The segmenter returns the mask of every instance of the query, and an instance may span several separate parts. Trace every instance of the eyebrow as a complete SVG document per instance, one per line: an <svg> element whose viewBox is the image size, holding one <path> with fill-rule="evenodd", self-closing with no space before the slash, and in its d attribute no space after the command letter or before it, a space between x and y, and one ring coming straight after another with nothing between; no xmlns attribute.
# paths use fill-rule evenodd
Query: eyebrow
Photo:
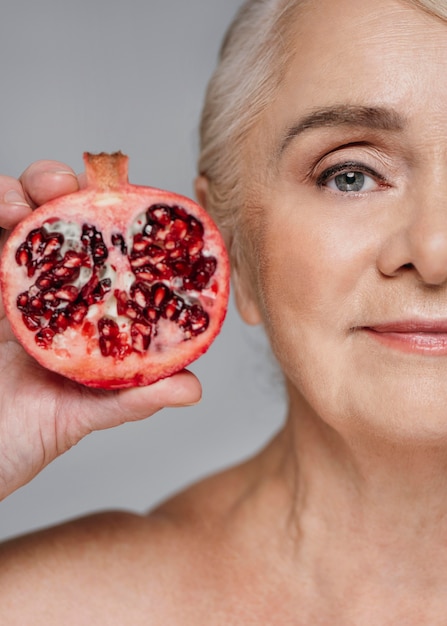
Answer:
<svg viewBox="0 0 447 626"><path fill-rule="evenodd" d="M305 132L311 129L325 127L350 126L362 127L376 130L391 131L398 131L403 129L405 124L405 120L403 116L392 108L349 105L336 105L336 106L321 108L312 111L286 130L280 148L280 154L284 151L292 139Z"/></svg>

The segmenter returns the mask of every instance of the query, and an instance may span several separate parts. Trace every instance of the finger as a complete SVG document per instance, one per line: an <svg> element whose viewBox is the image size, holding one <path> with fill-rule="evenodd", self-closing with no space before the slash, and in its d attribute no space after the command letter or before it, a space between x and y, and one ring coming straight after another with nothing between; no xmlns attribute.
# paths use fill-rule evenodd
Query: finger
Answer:
<svg viewBox="0 0 447 626"><path fill-rule="evenodd" d="M23 187L25 197L33 208L53 199L79 190L79 182L75 172L69 166L57 161L41 160L30 165L23 173L20 177L20 181Z"/></svg>
<svg viewBox="0 0 447 626"><path fill-rule="evenodd" d="M10 341L16 342L17 340L12 330L8 321L5 316L4 306L0 298L0 344Z"/></svg>
<svg viewBox="0 0 447 626"><path fill-rule="evenodd" d="M147 411L147 407L151 404L156 410L166 407L171 407L190 406L196 404L201 400L202 394L201 384L195 375L191 371L184 370L172 376L161 380L149 386L136 388L132 388L122 391L119 396L119 403L124 414L134 414L137 420L139 415L143 415Z"/></svg>
<svg viewBox="0 0 447 626"><path fill-rule="evenodd" d="M168 378L163 379L149 386L132 388L119 391L114 394L104 394L102 411L99 410L98 397L93 398L92 410L88 411L84 405L82 412L85 420L84 427L87 432L110 428L128 422L140 420L148 417L163 408L170 407L190 406L196 404L200 401L202 394L201 384L195 375L185 370Z"/></svg>
<svg viewBox="0 0 447 626"><path fill-rule="evenodd" d="M6 176L0 176L0 227L9 230L13 228L16 224L27 216L31 212L31 208L25 197L22 186L18 180L12 177Z"/></svg>

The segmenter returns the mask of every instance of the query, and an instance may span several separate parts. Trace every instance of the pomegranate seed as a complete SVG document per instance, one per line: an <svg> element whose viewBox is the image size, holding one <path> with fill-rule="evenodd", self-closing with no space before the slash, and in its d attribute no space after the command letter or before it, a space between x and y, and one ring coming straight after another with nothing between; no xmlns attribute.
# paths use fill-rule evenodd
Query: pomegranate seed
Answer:
<svg viewBox="0 0 447 626"><path fill-rule="evenodd" d="M202 239L204 235L204 231L202 223L193 216L188 216L188 235L192 238L198 239Z"/></svg>
<svg viewBox="0 0 447 626"><path fill-rule="evenodd" d="M82 231L81 240L86 247L91 246L93 241L94 241L98 233L97 229L92 225L86 224L84 223L82 227Z"/></svg>
<svg viewBox="0 0 447 626"><path fill-rule="evenodd" d="M190 216L184 208L177 205L175 205L171 207L171 211L172 215L186 221L188 220Z"/></svg>
<svg viewBox="0 0 447 626"><path fill-rule="evenodd" d="M54 295L61 300L72 302L75 301L79 294L79 290L75 286L71 285L66 286L57 290Z"/></svg>
<svg viewBox="0 0 447 626"><path fill-rule="evenodd" d="M82 229L81 241L87 250L91 252L93 259L95 265L100 265L108 258L108 251L103 239L102 234L97 230L95 226L88 224L83 224Z"/></svg>
<svg viewBox="0 0 447 626"><path fill-rule="evenodd" d="M143 234L148 237L155 235L157 230L154 224L152 223L147 223L143 229Z"/></svg>
<svg viewBox="0 0 447 626"><path fill-rule="evenodd" d="M103 336L99 336L99 345L102 355L106 357L112 355L113 343L112 341L107 339Z"/></svg>
<svg viewBox="0 0 447 626"><path fill-rule="evenodd" d="M54 285L55 281L54 277L49 273L45 273L45 274L40 275L36 281L35 284L38 288L42 290L46 290L50 288Z"/></svg>
<svg viewBox="0 0 447 626"><path fill-rule="evenodd" d="M170 265L165 262L160 262L155 265L155 267L159 276L164 279L168 280L172 278L174 276L174 272L170 266Z"/></svg>
<svg viewBox="0 0 447 626"><path fill-rule="evenodd" d="M66 268L72 268L91 267L91 262L89 257L87 254L79 252L72 250L66 251L66 253L61 263L62 266Z"/></svg>
<svg viewBox="0 0 447 626"><path fill-rule="evenodd" d="M191 273L192 269L189 263L184 260L180 260L172 263L171 262L171 267L173 270L176 276L184 277L188 277Z"/></svg>
<svg viewBox="0 0 447 626"><path fill-rule="evenodd" d="M130 301L128 300L126 292L122 291L123 292L119 292L119 296L114 296L116 297L117 315L121 316L125 316L128 308L129 304Z"/></svg>
<svg viewBox="0 0 447 626"><path fill-rule="evenodd" d="M39 253L43 244L45 240L45 235L42 228L37 228L30 231L27 237L26 241L30 244L32 252L35 254Z"/></svg>
<svg viewBox="0 0 447 626"><path fill-rule="evenodd" d="M148 243L147 239L142 236L142 234L138 233L134 236L133 244L132 253L144 252L146 249L148 245Z"/></svg>
<svg viewBox="0 0 447 626"><path fill-rule="evenodd" d="M98 289L97 288L98 295L102 298L108 293L110 292L112 283L110 278L105 278L99 282Z"/></svg>
<svg viewBox="0 0 447 626"><path fill-rule="evenodd" d="M19 309L20 310L25 311L28 309L29 301L29 297L27 292L24 292L18 295L16 302Z"/></svg>
<svg viewBox="0 0 447 626"><path fill-rule="evenodd" d="M101 281L99 281L97 275L93 275L89 282L82 288L80 296L86 303L90 305L101 301L104 297L111 289L111 279L104 279Z"/></svg>
<svg viewBox="0 0 447 626"><path fill-rule="evenodd" d="M128 302L127 300L127 305L124 313L129 319L136 320L140 320L142 319L142 315L143 313L141 308L136 304L129 300Z"/></svg>
<svg viewBox="0 0 447 626"><path fill-rule="evenodd" d="M135 270L135 274L138 279L142 281L146 281L151 283L160 278L160 273L155 267L151 266L146 266L146 267Z"/></svg>
<svg viewBox="0 0 447 626"><path fill-rule="evenodd" d="M194 257L198 255L201 251L203 249L204 243L202 239L198 239L194 238L190 240L192 241L188 244L187 250L190 257Z"/></svg>
<svg viewBox="0 0 447 626"><path fill-rule="evenodd" d="M143 310L145 320L146 318L149 322L154 324L157 323L161 316L161 311L156 307L150 306Z"/></svg>
<svg viewBox="0 0 447 626"><path fill-rule="evenodd" d="M148 223L153 222L162 226L166 226L170 224L171 220L171 214L170 207L166 205L153 205L148 209L147 213Z"/></svg>
<svg viewBox="0 0 447 626"><path fill-rule="evenodd" d="M59 312L55 312L51 318L49 323L49 327L57 333L60 333L66 330L69 324L69 320L65 311L61 311Z"/></svg>
<svg viewBox="0 0 447 626"><path fill-rule="evenodd" d="M151 294L153 303L156 308L161 309L168 299L171 293L169 289L165 284L161 283L157 283L152 287Z"/></svg>
<svg viewBox="0 0 447 626"><path fill-rule="evenodd" d="M134 257L130 259L130 264L132 268L132 269L136 269L144 267L151 264L152 259L150 256L146 255L144 256L138 257Z"/></svg>
<svg viewBox="0 0 447 626"><path fill-rule="evenodd" d="M27 272L27 276L29 277L33 277L35 273L36 268L36 264L33 262L32 262L28 265Z"/></svg>
<svg viewBox="0 0 447 626"><path fill-rule="evenodd" d="M75 305L71 307L67 307L67 312L69 312L70 317L75 324L81 323L85 317L88 311L88 307L84 302L80 302L75 304Z"/></svg>
<svg viewBox="0 0 447 626"><path fill-rule="evenodd" d="M49 306L53 308L59 305L60 301L58 297L56 297L56 290L51 289L42 294L43 299L47 304Z"/></svg>
<svg viewBox="0 0 447 626"><path fill-rule="evenodd" d="M35 331L41 327L41 325L39 317L23 314L22 313L22 318L27 328L32 331Z"/></svg>
<svg viewBox="0 0 447 626"><path fill-rule="evenodd" d="M145 352L149 347L151 338L152 330L151 326L140 322L134 322L131 327L131 332L132 346L135 351L140 352Z"/></svg>
<svg viewBox="0 0 447 626"><path fill-rule="evenodd" d="M186 339L189 339L205 331L209 324L209 315L198 305L193 305L182 310L178 319L179 324L184 330Z"/></svg>
<svg viewBox="0 0 447 626"><path fill-rule="evenodd" d="M76 267L56 266L52 272L52 276L60 280L58 281L54 280L55 284L57 282L60 284L64 282L74 281L79 277L80 273L80 267Z"/></svg>
<svg viewBox="0 0 447 626"><path fill-rule="evenodd" d="M80 294L80 298L89 304L91 304L90 300L95 290L98 285L99 281L97 274L93 273L90 279L82 288Z"/></svg>
<svg viewBox="0 0 447 626"><path fill-rule="evenodd" d="M54 234L52 233L48 238L45 246L43 250L43 256L47 257L59 251L62 246L64 239L63 235L59 233Z"/></svg>
<svg viewBox="0 0 447 626"><path fill-rule="evenodd" d="M184 239L188 231L188 226L186 222L182 219L175 219L171 226L169 238L174 240L174 242L179 242Z"/></svg>
<svg viewBox="0 0 447 626"><path fill-rule="evenodd" d="M165 251L157 245L149 244L147 248L147 254L150 258L152 263L156 263L161 261L165 259L167 255Z"/></svg>
<svg viewBox="0 0 447 626"><path fill-rule="evenodd" d="M103 263L107 258L108 256L108 252L107 247L102 243L97 244L93 249L93 257L94 263L95 265L99 265Z"/></svg>
<svg viewBox="0 0 447 626"><path fill-rule="evenodd" d="M144 283L138 282L132 285L130 290L130 294L132 298L141 308L145 308L150 304L151 300L151 294L149 289Z"/></svg>
<svg viewBox="0 0 447 626"><path fill-rule="evenodd" d="M98 322L98 329L99 333L105 337L118 337L119 333L119 328L117 323L113 320L109 318L101 318Z"/></svg>
<svg viewBox="0 0 447 626"><path fill-rule="evenodd" d="M166 238L165 247L165 249L169 251L171 257L172 254L172 251L176 250L176 249L178 246L177 242L169 236L169 237Z"/></svg>
<svg viewBox="0 0 447 626"><path fill-rule="evenodd" d="M28 243L24 242L18 247L15 257L17 264L20 266L27 266L32 260L32 255Z"/></svg>
<svg viewBox="0 0 447 626"><path fill-rule="evenodd" d="M113 350L113 356L121 360L125 358L132 353L132 348L127 342L128 337L125 333L121 333L118 338L118 340L115 344Z"/></svg>
<svg viewBox="0 0 447 626"><path fill-rule="evenodd" d="M184 249L180 247L176 247L169 251L169 260L172 262L180 259L184 259Z"/></svg>
<svg viewBox="0 0 447 626"><path fill-rule="evenodd" d="M217 264L217 260L213 257L203 257L194 265L192 275L192 281L196 289L203 289L208 284L211 277L216 271Z"/></svg>
<svg viewBox="0 0 447 626"><path fill-rule="evenodd" d="M188 324L194 336L206 330L208 326L209 322L209 317L207 313L198 305L193 305L189 311L189 317Z"/></svg>
<svg viewBox="0 0 447 626"><path fill-rule="evenodd" d="M100 335L99 340L99 346L103 356L112 356L119 359L125 358L132 350L131 346L128 345L126 333L120 333L118 325L113 320L106 318L101 318L98 323L98 330Z"/></svg>
<svg viewBox="0 0 447 626"><path fill-rule="evenodd" d="M127 303L128 301L126 292L115 289L114 291L114 295L116 300L117 312L118 315L124 315L127 307Z"/></svg>
<svg viewBox="0 0 447 626"><path fill-rule="evenodd" d="M172 321L176 321L184 307L184 302L179 296L173 295L171 299L167 303L164 308L163 313L163 317Z"/></svg>
<svg viewBox="0 0 447 626"><path fill-rule="evenodd" d="M117 314L128 317L129 319L136 320L140 320L143 315L143 310L144 304L141 305L128 299L126 291L121 291L115 290L114 294L117 301ZM141 299L138 295L139 302L145 302L145 298Z"/></svg>
<svg viewBox="0 0 447 626"><path fill-rule="evenodd" d="M127 248L123 235L120 233L116 233L112 234L111 239L113 245L121 250L122 254L127 254Z"/></svg>
<svg viewBox="0 0 447 626"><path fill-rule="evenodd" d="M48 256L44 257L37 262L36 267L42 272L47 272L49 271L58 264L60 260L56 252L55 254Z"/></svg>
<svg viewBox="0 0 447 626"><path fill-rule="evenodd" d="M44 348L48 348L51 344L56 333L50 328L46 327L37 332L35 336L35 340L38 346Z"/></svg>
<svg viewBox="0 0 447 626"><path fill-rule="evenodd" d="M44 302L42 298L40 297L33 297L29 302L29 309L36 313L43 313L46 307Z"/></svg>

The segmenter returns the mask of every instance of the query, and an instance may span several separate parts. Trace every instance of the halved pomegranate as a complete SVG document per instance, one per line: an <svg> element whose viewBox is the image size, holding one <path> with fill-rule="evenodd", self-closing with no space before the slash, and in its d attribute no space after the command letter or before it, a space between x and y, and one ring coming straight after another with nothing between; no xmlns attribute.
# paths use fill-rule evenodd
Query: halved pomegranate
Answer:
<svg viewBox="0 0 447 626"><path fill-rule="evenodd" d="M207 213L193 201L183 196L153 188L133 185L128 182L128 158L119 152L112 154L84 154L87 182L85 189L49 202L37 209L17 226L6 243L0 263L0 283L6 313L15 334L26 350L43 366L88 386L106 388L120 388L148 384L182 369L206 351L220 330L226 313L229 288L229 264L223 241L217 228Z"/></svg>

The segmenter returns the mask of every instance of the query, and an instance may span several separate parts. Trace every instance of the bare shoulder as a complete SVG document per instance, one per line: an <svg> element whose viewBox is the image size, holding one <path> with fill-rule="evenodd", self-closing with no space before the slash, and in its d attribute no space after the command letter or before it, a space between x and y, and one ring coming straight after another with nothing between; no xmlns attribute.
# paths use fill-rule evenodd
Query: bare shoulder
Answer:
<svg viewBox="0 0 447 626"><path fill-rule="evenodd" d="M91 624L100 623L121 624L140 623L135 616L135 601L139 596L143 597L154 587L155 579L148 581L144 579L144 569L149 571L153 568L145 566L144 559L155 562L157 556L148 544L144 555L141 550L145 536L149 537L147 526L139 516L122 512L109 512L80 519L10 541L0 547L0 622L15 625L32 623L38 626L45 624ZM99 620L102 614L104 621Z"/></svg>
<svg viewBox="0 0 447 626"><path fill-rule="evenodd" d="M205 480L166 502L146 517L124 512L108 512L83 518L7 542L0 547L0 622L10 625L32 623L36 626L56 624L153 624L168 623L173 625L193 623L202 610L206 616L208 598L213 595L212 588L220 583L215 580L222 540L231 508L240 496L246 470L238 468ZM185 606L194 606L195 617L187 618ZM202 593L207 586L209 594Z"/></svg>

